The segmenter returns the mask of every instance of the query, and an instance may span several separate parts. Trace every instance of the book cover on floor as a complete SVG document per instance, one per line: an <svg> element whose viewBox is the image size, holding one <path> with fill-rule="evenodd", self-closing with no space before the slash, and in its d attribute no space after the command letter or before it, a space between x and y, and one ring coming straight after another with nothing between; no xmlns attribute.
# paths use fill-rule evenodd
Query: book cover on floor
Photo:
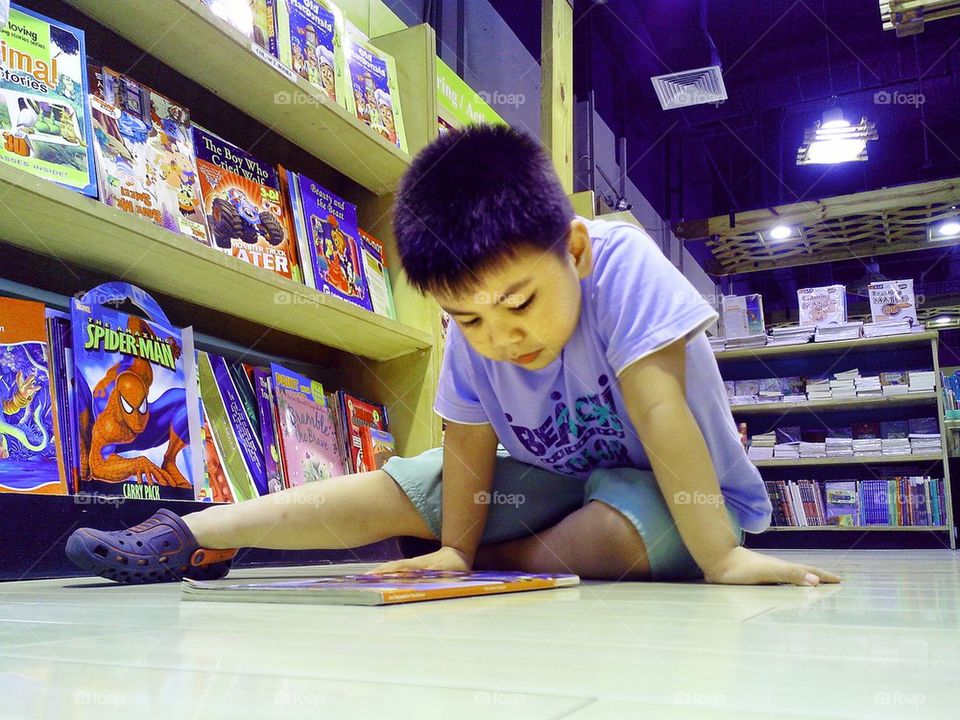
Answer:
<svg viewBox="0 0 960 720"><path fill-rule="evenodd" d="M51 494L67 494L68 488L56 439L57 410L54 383L52 379L45 307L42 303L0 297L0 492Z"/></svg>
<svg viewBox="0 0 960 720"><path fill-rule="evenodd" d="M331 415L325 401L322 384L273 363L271 367L279 420L280 443L282 451L284 476L288 487L294 487L344 474L344 463L338 448L336 433Z"/></svg>
<svg viewBox="0 0 960 720"><path fill-rule="evenodd" d="M215 457L214 472L215 480L225 480L233 500L239 502L268 493L264 457L258 424L252 420L242 395L241 385L235 370L224 358L210 353L201 352L197 354L200 385L200 394L214 452L208 452L208 460Z"/></svg>
<svg viewBox="0 0 960 720"><path fill-rule="evenodd" d="M187 402L187 378L193 379L192 331L173 326L152 296L133 285L118 282L101 285L72 302L72 341L75 369L80 492L116 495L137 499L195 499L188 414L197 410ZM147 316L143 318L106 305L127 300Z"/></svg>
<svg viewBox="0 0 960 720"><path fill-rule="evenodd" d="M322 90L329 99L345 108L347 104L342 45L343 20L339 10L336 6L323 0L280 0L277 4L277 25L276 42L279 59L301 77Z"/></svg>
<svg viewBox="0 0 960 720"><path fill-rule="evenodd" d="M318 291L336 296L372 311L373 307L362 264L356 206L335 195L305 176L294 174L300 204L294 211L299 215L294 224L305 229L313 274L313 285Z"/></svg>
<svg viewBox="0 0 960 720"><path fill-rule="evenodd" d="M205 601L350 605L384 605L571 587L579 584L579 576L571 574L536 574L517 572L469 571L465 572L421 570L382 574L337 575L274 581L270 582L204 581L184 580L181 595L184 600Z"/></svg>
<svg viewBox="0 0 960 720"><path fill-rule="evenodd" d="M99 68L91 66L88 71L91 88L89 99L92 118L94 146L100 200L105 204L148 219L170 231L182 233L206 244L207 234L200 199L188 110L140 83L105 66Z"/></svg>
<svg viewBox="0 0 960 720"><path fill-rule="evenodd" d="M192 132L203 210L211 245L245 262L288 278L296 277L297 255L289 212L282 193L277 169L261 162L245 151L199 126L193 124Z"/></svg>
<svg viewBox="0 0 960 720"><path fill-rule="evenodd" d="M97 195L90 123L87 101L88 84L84 32L79 29L11 3L9 21L0 30L0 133L0 160L38 176L92 197Z"/></svg>
<svg viewBox="0 0 960 720"><path fill-rule="evenodd" d="M346 100L348 111L403 151L408 153L399 94L397 87L397 72L394 58L362 39L355 33L347 32L343 41L348 89Z"/></svg>

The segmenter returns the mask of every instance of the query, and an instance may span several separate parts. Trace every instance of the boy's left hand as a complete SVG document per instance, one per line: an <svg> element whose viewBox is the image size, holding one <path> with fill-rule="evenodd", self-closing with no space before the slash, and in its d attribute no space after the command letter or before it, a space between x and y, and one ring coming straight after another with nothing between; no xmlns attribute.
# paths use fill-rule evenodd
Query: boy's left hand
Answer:
<svg viewBox="0 0 960 720"><path fill-rule="evenodd" d="M821 583L838 583L842 580L834 574L809 566L794 563L757 553L742 547L734 548L712 568L705 572L705 578L708 583L746 585L786 583L801 586L815 586Z"/></svg>
<svg viewBox="0 0 960 720"><path fill-rule="evenodd" d="M450 571L470 571L471 563L468 558L463 552L451 547L443 546L438 551L425 555L384 563L369 571L372 574L379 574L408 571L425 570Z"/></svg>

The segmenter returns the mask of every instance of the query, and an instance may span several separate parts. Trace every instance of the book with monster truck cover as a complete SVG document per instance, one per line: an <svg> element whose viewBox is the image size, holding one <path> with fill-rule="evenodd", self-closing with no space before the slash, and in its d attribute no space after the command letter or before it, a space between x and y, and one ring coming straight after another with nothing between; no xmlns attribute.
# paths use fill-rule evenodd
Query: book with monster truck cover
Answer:
<svg viewBox="0 0 960 720"><path fill-rule="evenodd" d="M58 410L55 381L52 377L45 308L43 303L0 297L0 493L67 494L68 490L57 439Z"/></svg>
<svg viewBox="0 0 960 720"><path fill-rule="evenodd" d="M199 126L193 124L192 132L202 203L210 245L245 262L288 278L297 277L296 240L287 204L282 192L277 169L261 162L245 151Z"/></svg>
<svg viewBox="0 0 960 720"><path fill-rule="evenodd" d="M192 330L176 328L149 294L129 283L103 283L71 303L72 340L75 369L76 429L79 448L78 491L140 499L195 499L189 414L197 412L197 406L189 402L186 383L194 377ZM128 300L147 317L140 317L106 305Z"/></svg>
<svg viewBox="0 0 960 720"><path fill-rule="evenodd" d="M279 425L279 433L284 475L287 487L294 487L344 474L344 461L338 449L336 432L321 384L273 363L271 367L276 397Z"/></svg>
<svg viewBox="0 0 960 720"><path fill-rule="evenodd" d="M8 22L0 30L0 161L91 197L97 196L90 118L87 100L88 84L84 32L79 29L11 3Z"/></svg>

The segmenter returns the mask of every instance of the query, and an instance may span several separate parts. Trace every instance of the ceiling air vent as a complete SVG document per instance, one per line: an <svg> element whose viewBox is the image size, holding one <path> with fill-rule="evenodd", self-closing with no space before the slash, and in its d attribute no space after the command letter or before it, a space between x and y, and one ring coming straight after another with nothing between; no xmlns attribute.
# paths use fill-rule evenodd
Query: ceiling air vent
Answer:
<svg viewBox="0 0 960 720"><path fill-rule="evenodd" d="M696 69L652 77L651 79L662 107L665 110L682 108L696 105L719 103L725 101L727 97L720 66L715 65Z"/></svg>

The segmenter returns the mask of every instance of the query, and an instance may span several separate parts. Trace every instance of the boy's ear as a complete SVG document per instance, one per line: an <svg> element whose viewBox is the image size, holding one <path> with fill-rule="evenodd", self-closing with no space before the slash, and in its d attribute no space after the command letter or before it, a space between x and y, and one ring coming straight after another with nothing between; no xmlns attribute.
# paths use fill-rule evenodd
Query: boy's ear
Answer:
<svg viewBox="0 0 960 720"><path fill-rule="evenodd" d="M587 225L581 220L576 218L571 221L568 245L568 250L578 274L579 279L583 279L589 275L592 269L592 245Z"/></svg>

